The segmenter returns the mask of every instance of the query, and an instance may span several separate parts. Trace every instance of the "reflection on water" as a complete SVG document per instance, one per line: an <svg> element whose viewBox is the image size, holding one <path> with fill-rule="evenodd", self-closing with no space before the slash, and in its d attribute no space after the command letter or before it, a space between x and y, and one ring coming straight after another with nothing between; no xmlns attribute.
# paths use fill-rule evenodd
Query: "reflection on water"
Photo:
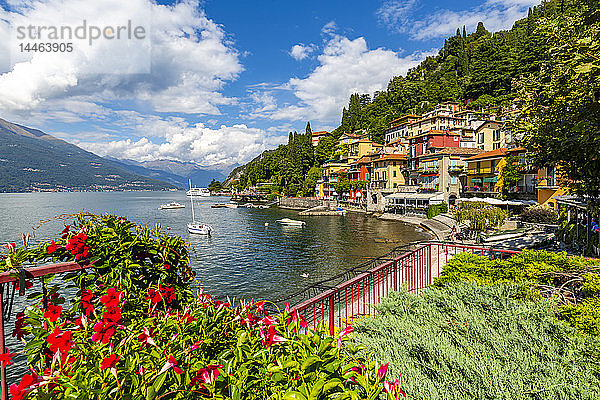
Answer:
<svg viewBox="0 0 600 400"><path fill-rule="evenodd" d="M345 216L326 216L300 217L296 211L276 209L211 208L211 204L227 202L227 197L195 198L196 221L213 225L213 234L209 237L187 234L186 225L191 219L190 203L184 192L111 192L101 193L89 192L85 193L48 193L0 194L0 242L20 242L22 233L31 233L35 242L51 237L62 230L62 222L54 220L43 224L33 231L41 222L61 214L82 212L118 214L151 227L157 224L174 235L182 235L192 246L191 263L204 290L218 297L277 299L298 290L311 282L335 274L368 258L383 254L392 248L412 241L425 239L427 235L411 226L395 221L383 221L350 212ZM305 227L283 226L274 222L282 217L306 221ZM186 209L158 210L158 206L175 200L186 205ZM14 310L19 312L24 306L23 299L16 298ZM12 350L15 343L10 339L7 346ZM6 326L11 332L14 318Z"/></svg>

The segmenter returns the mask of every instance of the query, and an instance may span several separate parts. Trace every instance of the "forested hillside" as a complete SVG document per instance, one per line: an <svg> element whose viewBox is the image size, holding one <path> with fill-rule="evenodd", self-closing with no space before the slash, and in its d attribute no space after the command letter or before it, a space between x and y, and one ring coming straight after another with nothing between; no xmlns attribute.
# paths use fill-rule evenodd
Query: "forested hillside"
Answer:
<svg viewBox="0 0 600 400"><path fill-rule="evenodd" d="M312 157L309 153L310 136L290 133L290 141L276 150L264 153L247 165L239 180L239 187L244 188L269 179L290 194L307 195L313 193L309 187L320 166L335 154L334 142L343 132L368 131L374 141L383 143L385 130L393 120L407 113L420 114L430 110L438 103L451 100L467 103L467 107L474 109L509 109L517 95L517 82L537 78L543 65L550 62L550 51L553 41L551 33L539 27L548 21L560 19L569 14L578 14L578 2L574 0L549 0L529 10L527 17L516 22L510 30L489 33L481 22L475 31L469 34L464 27L457 27L457 34L447 39L437 55L426 58L420 65L410 70L406 76L398 76L391 79L386 90L372 94L353 94L350 98L349 105L342 110L341 125L328 136L321 140Z"/></svg>
<svg viewBox="0 0 600 400"><path fill-rule="evenodd" d="M492 34L486 30L483 23L479 23L475 32L467 34L465 28L457 28L456 35L447 39L438 54L427 58L418 66L410 70L406 77L398 76L391 79L386 90L373 95L365 94L355 94L351 96L348 107L343 109L341 124L333 133L338 136L345 132L351 132L362 129L371 132L373 140L382 143L384 138L384 132L391 121L407 113L421 114L433 108L437 103L445 101L470 101L469 107L474 109L483 108L509 106L515 96L513 79L532 73L536 74L547 58L549 44L547 38L536 30L536 26L542 17L561 12L560 1L550 1L529 10L528 16L516 22L511 30L497 32Z"/></svg>

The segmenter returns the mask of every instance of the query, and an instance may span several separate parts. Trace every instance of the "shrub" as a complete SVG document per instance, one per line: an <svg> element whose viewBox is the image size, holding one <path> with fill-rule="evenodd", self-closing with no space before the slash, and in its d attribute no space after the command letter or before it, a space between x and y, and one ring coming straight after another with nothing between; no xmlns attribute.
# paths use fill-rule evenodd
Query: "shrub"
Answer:
<svg viewBox="0 0 600 400"><path fill-rule="evenodd" d="M520 215L520 219L525 222L537 223L544 224L558 224L558 216L557 212L552 209L544 207L538 205L534 205L526 208Z"/></svg>
<svg viewBox="0 0 600 400"><path fill-rule="evenodd" d="M438 215L448 212L448 204L444 202L440 203L442 204L434 205L429 205L427 209L427 215L429 219L433 218Z"/></svg>
<svg viewBox="0 0 600 400"><path fill-rule="evenodd" d="M266 310L264 301L230 304L201 293L194 294L190 285L193 276L183 238L163 235L159 228L151 231L119 217L82 215L64 230L59 239L32 249L9 246L10 252L0 263L9 269L26 262L77 260L81 263L94 264L90 268L67 275L60 285L49 288L49 303L40 302L18 314L14 332L18 339L27 339L25 348L30 369L20 382L10 387L12 399L101 399L118 398L136 400L213 398L224 399L285 399L376 398L382 393L385 375L363 347L347 343L348 328L332 338L322 325L310 330L301 316L288 310L272 315ZM67 303L60 293L70 291L78 293ZM3 355L2 361L7 363L14 354Z"/></svg>
<svg viewBox="0 0 600 400"><path fill-rule="evenodd" d="M484 231L502 225L508 217L508 211L489 205L485 205L485 203L475 202L470 203L466 202L461 202L458 210L455 215L455 217L458 222L469 221L469 229L476 231Z"/></svg>
<svg viewBox="0 0 600 400"><path fill-rule="evenodd" d="M372 350L377 358L390 364L391 377L403 375L405 390L418 399L458 400L467 399L596 399L600 397L600 382L597 375L597 359L584 354L595 352L599 342L582 336L565 324L555 319L556 304L552 300L532 301L513 300L523 290L517 286L481 286L470 282L427 291L417 296L404 291L393 293L377 306L378 314L374 317L362 319L356 323L354 340Z"/></svg>

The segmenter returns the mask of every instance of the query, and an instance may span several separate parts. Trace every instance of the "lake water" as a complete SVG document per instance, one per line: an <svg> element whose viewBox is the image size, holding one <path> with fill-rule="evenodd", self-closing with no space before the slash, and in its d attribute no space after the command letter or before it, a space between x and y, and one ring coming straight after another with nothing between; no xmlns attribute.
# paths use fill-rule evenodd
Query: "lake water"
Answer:
<svg viewBox="0 0 600 400"><path fill-rule="evenodd" d="M31 233L36 241L45 240L63 229L61 221L42 222L59 215L81 212L108 213L125 216L132 221L152 226L159 224L175 235L181 235L193 246L191 263L205 292L221 297L253 299L265 298L274 300L301 289L312 281L328 277L370 258L380 255L399 245L428 237L423 231L410 225L395 221L383 221L350 212L345 216L323 216L299 217L297 211L277 209L211 208L211 204L229 202L228 197L195 198L196 221L212 225L214 233L209 237L187 234L186 224L192 219L189 198L181 192L103 192L0 194L0 243L21 241L21 233ZM286 217L306 221L306 227L282 226L274 221ZM186 209L158 210L158 206L175 200L186 205ZM23 308L23 299L16 299L13 314ZM5 327L8 334L13 331L14 317ZM6 345L13 351L16 346L10 337ZM12 376L21 360L17 360L17 367L10 366Z"/></svg>

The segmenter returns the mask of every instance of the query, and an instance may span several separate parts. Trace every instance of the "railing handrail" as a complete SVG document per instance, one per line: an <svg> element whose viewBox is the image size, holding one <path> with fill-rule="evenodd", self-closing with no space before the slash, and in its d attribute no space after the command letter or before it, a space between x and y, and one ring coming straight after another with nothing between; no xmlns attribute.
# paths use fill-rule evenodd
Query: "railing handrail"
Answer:
<svg viewBox="0 0 600 400"><path fill-rule="evenodd" d="M92 264L83 265L76 262L62 262L64 263L59 263L30 267L22 268L22 270L26 271L29 278L33 278L42 277L46 275L69 272L80 270L83 270L92 266ZM5 271L0 273L0 284L12 282L16 282L20 279L15 276L13 271Z"/></svg>

